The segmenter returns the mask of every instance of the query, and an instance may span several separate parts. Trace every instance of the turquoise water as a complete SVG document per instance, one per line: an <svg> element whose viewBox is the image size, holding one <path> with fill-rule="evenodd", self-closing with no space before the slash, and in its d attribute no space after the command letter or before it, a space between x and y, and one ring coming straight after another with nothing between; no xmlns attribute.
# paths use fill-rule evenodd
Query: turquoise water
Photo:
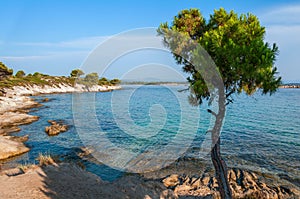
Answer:
<svg viewBox="0 0 300 199"><path fill-rule="evenodd" d="M38 102L46 97L50 99L42 108L35 109L31 114L40 116L40 120L32 124L22 126L22 131L15 135L29 135L29 140L25 143L31 148L30 152L12 160L6 164L19 163L29 163L34 162L39 153L49 153L53 155L58 155L62 159L69 160L75 159L80 147L87 145L74 121L73 115L74 109L74 103L84 104L86 113L78 115L87 123L86 135L95 136L91 132L99 127L109 142L113 143L115 147L128 151L132 154L147 154L153 151L161 151L167 147L176 155L168 154L152 156L153 160L160 159L160 163L166 160L173 161L174 157L192 157L198 159L209 159L208 155L203 152L203 144L209 135L205 133L209 128L211 116L206 110L208 108L204 105L200 107L200 111L186 103L188 92L177 92L184 86L125 86L123 90L101 93L66 94L38 96L34 97ZM259 94L249 97L243 95L235 96L235 102L228 106L222 133L222 153L228 165L273 174L287 178L299 185L300 167L300 89L280 89L274 96L263 96ZM114 180L125 173L94 161L85 160L83 163L87 170L99 175L105 180ZM49 120L62 120L70 126L70 131L51 138L43 131ZM88 113L93 114L88 107L92 102L95 109L96 118L98 122L96 125L89 119L90 115L83 115ZM107 144L101 140L99 144L104 150ZM182 136L175 137L182 128ZM198 117L200 118L198 123L193 121ZM182 123L186 126L182 127Z"/></svg>

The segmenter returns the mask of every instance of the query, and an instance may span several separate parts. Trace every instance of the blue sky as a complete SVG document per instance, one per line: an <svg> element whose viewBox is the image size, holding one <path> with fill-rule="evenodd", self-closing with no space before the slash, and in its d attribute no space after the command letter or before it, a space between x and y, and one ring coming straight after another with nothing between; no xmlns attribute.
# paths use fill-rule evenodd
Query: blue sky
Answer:
<svg viewBox="0 0 300 199"><path fill-rule="evenodd" d="M223 7L227 10L233 10L239 13L245 13L250 12L258 16L267 31L266 41L278 43L280 51L276 64L284 81L300 81L299 59L300 33L300 2L296 0L267 0L261 1L255 0L247 1L225 0L163 0L139 1L135 0L85 1L79 0L75 1L67 0L63 1L47 0L40 1L32 0L19 1L15 0L6 1L0 0L0 23L1 27L0 36L0 60L16 71L22 69L27 73L38 71L54 75L68 75L73 68L79 68L90 52L100 43L111 36L131 29L147 27L157 27L161 22L170 21L180 10L190 8L199 8L206 18L216 9ZM111 71L110 78L119 75Z"/></svg>

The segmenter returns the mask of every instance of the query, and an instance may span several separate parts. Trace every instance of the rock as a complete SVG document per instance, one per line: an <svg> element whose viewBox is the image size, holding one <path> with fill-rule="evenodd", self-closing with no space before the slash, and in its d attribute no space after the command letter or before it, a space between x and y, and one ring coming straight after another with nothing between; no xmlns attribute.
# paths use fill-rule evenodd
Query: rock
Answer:
<svg viewBox="0 0 300 199"><path fill-rule="evenodd" d="M12 176L16 176L22 174L24 174L24 171L22 169L18 168L12 168L14 169L10 169L6 171L5 170L5 174L10 177Z"/></svg>
<svg viewBox="0 0 300 199"><path fill-rule="evenodd" d="M17 126L13 126L9 127L0 127L0 135L8 135L8 134L21 131L21 129Z"/></svg>
<svg viewBox="0 0 300 199"><path fill-rule="evenodd" d="M52 120L48 120L48 122L52 125L50 126L45 127L45 132L50 136L54 136L60 134L62 132L66 132L68 130L68 126L57 122Z"/></svg>
<svg viewBox="0 0 300 199"><path fill-rule="evenodd" d="M211 188L212 187L213 188L217 188L219 186L216 178L214 177L212 180Z"/></svg>
<svg viewBox="0 0 300 199"><path fill-rule="evenodd" d="M192 187L188 185L182 184L184 185L180 185L176 186L175 190L173 191L179 195L188 195L191 191L192 189L193 191L193 187Z"/></svg>
<svg viewBox="0 0 300 199"><path fill-rule="evenodd" d="M262 181L262 176L258 177L256 173L234 168L236 169L228 169L228 177L229 183L231 187L233 198L256 198L277 199L298 198L295 196L299 195L298 189L291 187L280 185L269 185ZM196 197L205 198L220 198L220 195L218 191L218 186L216 178L212 176L207 173L204 173L201 178L189 177L184 175L180 176L174 174L164 179L163 182L166 187L174 189L174 194L178 195L180 199L181 198L192 198Z"/></svg>
<svg viewBox="0 0 300 199"><path fill-rule="evenodd" d="M179 185L180 181L179 179L179 175L175 174L173 174L163 180L163 184L168 188L170 187L171 188L177 186L175 185Z"/></svg>
<svg viewBox="0 0 300 199"><path fill-rule="evenodd" d="M6 97L0 97L0 114L3 114L7 112L18 112L16 111L22 112L26 111L26 113L29 109L42 106L42 105L30 98L26 96L18 96L10 94L6 94Z"/></svg>
<svg viewBox="0 0 300 199"><path fill-rule="evenodd" d="M9 138L8 139L19 142L24 142L28 141L29 137L30 136L26 135L21 137L17 136L4 136Z"/></svg>
<svg viewBox="0 0 300 199"><path fill-rule="evenodd" d="M0 115L0 129L2 130L2 134L5 133L12 132L10 131L20 125L27 124L31 123L38 120L39 118L38 116L34 116L23 113L15 112L6 112ZM8 130L5 132L3 131Z"/></svg>
<svg viewBox="0 0 300 199"><path fill-rule="evenodd" d="M92 154L94 151L93 149L86 147L81 147L80 150L81 150L78 154L77 153L78 157L83 158Z"/></svg>
<svg viewBox="0 0 300 199"><path fill-rule="evenodd" d="M49 100L49 98L45 98L41 101L44 102L48 102Z"/></svg>
<svg viewBox="0 0 300 199"><path fill-rule="evenodd" d="M202 184L206 186L208 186L210 183L210 176L208 174L204 174L204 175L201 180Z"/></svg>
<svg viewBox="0 0 300 199"><path fill-rule="evenodd" d="M198 189L194 190L193 195L196 196L201 196L207 198L213 198L212 195L214 192L212 191L211 190L209 187L205 186L200 186Z"/></svg>
<svg viewBox="0 0 300 199"><path fill-rule="evenodd" d="M184 183L181 184L189 185L190 184L190 180L192 180L187 176L184 177L180 180Z"/></svg>
<svg viewBox="0 0 300 199"><path fill-rule="evenodd" d="M6 159L12 157L28 152L30 149L23 144L22 142L16 141L10 139L9 136L0 136L0 160Z"/></svg>
<svg viewBox="0 0 300 199"><path fill-rule="evenodd" d="M200 178L194 178L191 180L191 184L194 189L195 189L201 186L202 185L201 180Z"/></svg>
<svg viewBox="0 0 300 199"><path fill-rule="evenodd" d="M244 171L239 169L232 169L228 171L229 175L229 182L231 186L233 197L238 198L268 198L272 199L281 198L289 198L293 195L294 195L291 189L287 188L287 191L280 189L280 187L272 186L260 181L256 174L252 172L248 171Z"/></svg>

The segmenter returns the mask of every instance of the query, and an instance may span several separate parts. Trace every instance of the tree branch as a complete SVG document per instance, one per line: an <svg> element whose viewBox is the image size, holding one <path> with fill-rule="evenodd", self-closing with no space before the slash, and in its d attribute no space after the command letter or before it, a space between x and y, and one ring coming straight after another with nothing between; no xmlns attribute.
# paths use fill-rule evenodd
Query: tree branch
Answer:
<svg viewBox="0 0 300 199"><path fill-rule="evenodd" d="M216 117L217 117L217 114L213 111L211 109L207 109L207 111Z"/></svg>
<svg viewBox="0 0 300 199"><path fill-rule="evenodd" d="M182 92L187 91L190 89L190 85L189 87L184 89L178 90L178 92Z"/></svg>

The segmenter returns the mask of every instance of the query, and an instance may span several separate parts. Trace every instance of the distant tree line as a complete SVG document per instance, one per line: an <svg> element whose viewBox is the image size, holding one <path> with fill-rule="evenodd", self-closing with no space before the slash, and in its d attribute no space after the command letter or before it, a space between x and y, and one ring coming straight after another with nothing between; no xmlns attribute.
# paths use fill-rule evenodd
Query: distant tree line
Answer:
<svg viewBox="0 0 300 199"><path fill-rule="evenodd" d="M83 84L88 86L97 85L117 85L122 82L118 79L114 79L110 80L104 77L99 78L101 77L95 72L84 75L86 74L83 71L79 69L72 70L69 77L61 76L52 76L44 74L38 72L26 74L23 70L17 71L13 76L13 70L9 68L4 64L0 61L0 88L5 87L11 87L17 85L33 84L40 85L50 85L62 83L66 83L71 85L75 85L76 83Z"/></svg>
<svg viewBox="0 0 300 199"><path fill-rule="evenodd" d="M121 83L122 82L118 79L114 79L110 80L104 77L102 77L100 78L98 74L95 72L90 73L86 75L85 76L84 78L80 77L83 76L85 74L82 70L78 69L75 69L71 71L70 76L72 78L76 79L78 84L79 83L89 85L117 85Z"/></svg>

